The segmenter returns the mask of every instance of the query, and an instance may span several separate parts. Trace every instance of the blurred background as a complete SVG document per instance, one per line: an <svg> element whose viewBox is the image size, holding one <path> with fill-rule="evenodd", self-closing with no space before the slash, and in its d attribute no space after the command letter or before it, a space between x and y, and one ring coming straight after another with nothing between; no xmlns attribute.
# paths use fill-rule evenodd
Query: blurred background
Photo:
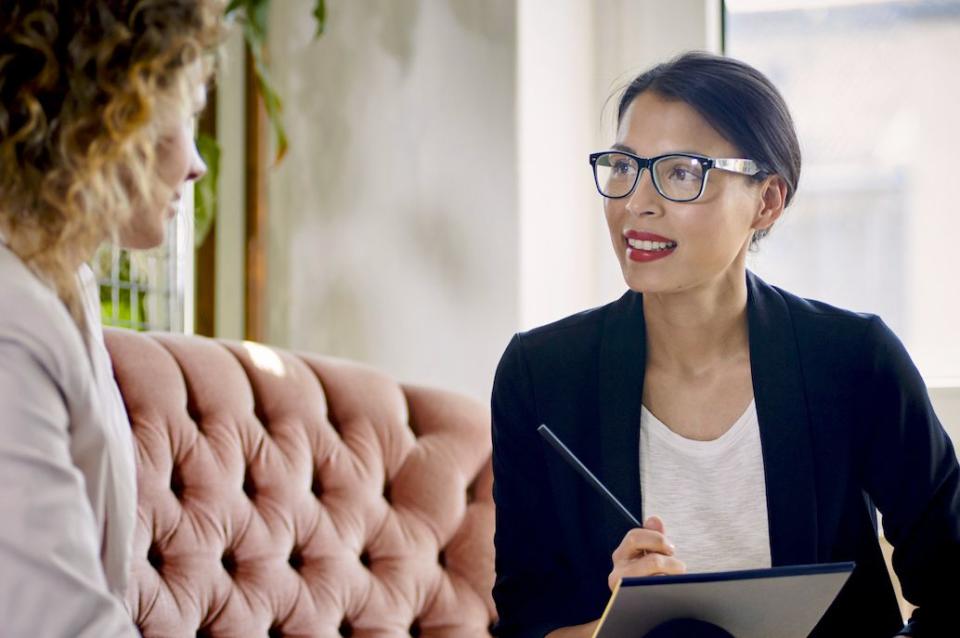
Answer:
<svg viewBox="0 0 960 638"><path fill-rule="evenodd" d="M229 41L200 130L216 141L215 206L199 225L188 201L165 250L133 263L119 252L100 255L104 318L114 325L179 330L323 353L369 362L404 381L453 389L486 401L498 359L513 333L607 302L625 291L587 163L587 155L612 143L615 93L644 69L690 48L722 52L757 66L782 90L795 118L805 158L795 204L751 258L751 267L769 281L799 294L882 316L904 341L930 387L938 411L956 441L960 424L960 208L956 191L960 93L960 0L671 0L273 0L253 3L264 17L263 52L289 141L283 157L240 29ZM323 5L322 35L314 13Z"/></svg>

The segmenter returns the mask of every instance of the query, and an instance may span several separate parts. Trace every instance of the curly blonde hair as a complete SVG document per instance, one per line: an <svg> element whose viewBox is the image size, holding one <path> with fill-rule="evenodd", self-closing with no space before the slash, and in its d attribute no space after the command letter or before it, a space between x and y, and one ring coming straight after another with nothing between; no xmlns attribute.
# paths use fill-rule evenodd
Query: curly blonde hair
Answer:
<svg viewBox="0 0 960 638"><path fill-rule="evenodd" d="M75 269L106 239L115 237L137 202L156 202L160 185L156 172L154 152L164 117L187 117L197 76L189 71L199 66L207 73L207 54L222 38L222 0L0 0L0 229L9 248L55 290L82 331L85 327Z"/></svg>

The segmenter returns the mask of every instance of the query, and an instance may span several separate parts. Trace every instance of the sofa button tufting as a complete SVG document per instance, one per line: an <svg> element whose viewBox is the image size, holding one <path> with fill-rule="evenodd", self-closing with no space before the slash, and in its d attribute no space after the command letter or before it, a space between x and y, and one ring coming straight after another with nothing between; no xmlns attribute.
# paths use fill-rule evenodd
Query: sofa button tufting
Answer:
<svg viewBox="0 0 960 638"><path fill-rule="evenodd" d="M140 541L129 589L142 592L159 586L168 594L171 577L178 601L202 601L194 613L179 614L169 605L140 606L136 621L147 635L152 627L169 627L168 635L214 638L236 620L239 633L261 631L259 638L290 635L303 613L311 614L314 601L296 591L332 590L341 604L328 605L326 620L312 629L332 638L362 636L377 629L359 618L366 593L403 584L422 592L445 586L454 610L475 603L477 584L492 579L492 481L486 410L445 391L409 389L374 371L322 357L290 355L292 373L281 378L251 365L244 345L183 336L144 335L108 330L108 345L117 358L116 380L128 403L138 452L150 451L147 465L137 465L140 495L136 534ZM404 602L393 627L397 638L436 634L431 615ZM486 636L492 611L455 612L446 634ZM258 601L290 592L296 597L270 609L229 608L236 616L217 615L221 601L246 596ZM444 530L443 538L457 538L452 561L431 533L413 540L397 533L413 522ZM386 441L412 442L423 459L395 459ZM464 571L460 544L484 559ZM136 374L139 357L158 366L156 375ZM198 517L223 535L199 533L194 527ZM451 472L449 480L434 481L438 464ZM191 423L179 400L186 385ZM426 430L438 445L421 446ZM397 401L406 401L410 416L397 411ZM256 440L270 453L257 455ZM451 445L465 454L450 458ZM294 575L281 568L284 555ZM295 521L299 524L286 529L282 521Z"/></svg>
<svg viewBox="0 0 960 638"><path fill-rule="evenodd" d="M303 568L304 564L304 560L302 555L299 550L294 550L291 554L288 560L289 564L293 570L299 572Z"/></svg>
<svg viewBox="0 0 960 638"><path fill-rule="evenodd" d="M232 551L226 551L221 558L221 563L224 569L231 577L234 576L237 570L237 564L236 559Z"/></svg>
<svg viewBox="0 0 960 638"><path fill-rule="evenodd" d="M152 543L149 548L147 556L147 559L150 565L158 572L162 569L164 562L163 556L159 548L156 543Z"/></svg>
<svg viewBox="0 0 960 638"><path fill-rule="evenodd" d="M242 486L242 490L250 500L253 500L256 495L257 490L251 474L250 468L248 467L245 472Z"/></svg>
<svg viewBox="0 0 960 638"><path fill-rule="evenodd" d="M195 401L195 397L191 394L188 396L187 407L186 405L188 417L196 424L198 430L202 432L201 423L203 417Z"/></svg>
<svg viewBox="0 0 960 638"><path fill-rule="evenodd" d="M180 468L178 466L174 466L171 473L170 488L174 495L178 500L182 500L185 492L185 486Z"/></svg>

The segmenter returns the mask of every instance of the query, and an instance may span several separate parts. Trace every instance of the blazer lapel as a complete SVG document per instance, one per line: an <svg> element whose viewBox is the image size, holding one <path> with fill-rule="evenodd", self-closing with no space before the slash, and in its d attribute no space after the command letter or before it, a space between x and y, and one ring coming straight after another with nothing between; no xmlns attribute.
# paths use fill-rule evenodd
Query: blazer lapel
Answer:
<svg viewBox="0 0 960 638"><path fill-rule="evenodd" d="M791 316L783 298L777 291L752 273L747 272L749 341L753 385L758 416L765 475L772 565L804 564L817 562L817 513L813 457L809 417L800 359Z"/></svg>
<svg viewBox="0 0 960 638"><path fill-rule="evenodd" d="M640 414L645 363L645 331L643 315L642 295L628 291L621 299L611 306L604 323L599 356L600 463L597 471L598 477L636 518L642 522L639 462L639 436ZM607 505L604 509L604 530L606 543L611 551L618 546L623 536L632 526L613 506Z"/></svg>

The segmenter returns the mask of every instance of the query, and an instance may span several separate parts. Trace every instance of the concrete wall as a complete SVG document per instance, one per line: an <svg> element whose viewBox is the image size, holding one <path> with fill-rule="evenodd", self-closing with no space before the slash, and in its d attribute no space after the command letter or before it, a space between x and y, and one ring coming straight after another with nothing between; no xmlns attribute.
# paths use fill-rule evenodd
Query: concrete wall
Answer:
<svg viewBox="0 0 960 638"><path fill-rule="evenodd" d="M515 119L515 3L511 0L330 0L327 31L319 41L313 41L312 1L272 2L270 47L276 86L286 102L286 119L291 135L289 155L270 180L269 341L274 344L366 361L404 380L463 391L486 400L496 363L516 325L518 240Z"/></svg>
<svg viewBox="0 0 960 638"><path fill-rule="evenodd" d="M216 244L215 333L219 338L242 339L244 335L244 281L245 193L244 187L245 169L244 43L240 30L235 30L225 44L216 79L217 101L217 129L221 152L218 194Z"/></svg>

